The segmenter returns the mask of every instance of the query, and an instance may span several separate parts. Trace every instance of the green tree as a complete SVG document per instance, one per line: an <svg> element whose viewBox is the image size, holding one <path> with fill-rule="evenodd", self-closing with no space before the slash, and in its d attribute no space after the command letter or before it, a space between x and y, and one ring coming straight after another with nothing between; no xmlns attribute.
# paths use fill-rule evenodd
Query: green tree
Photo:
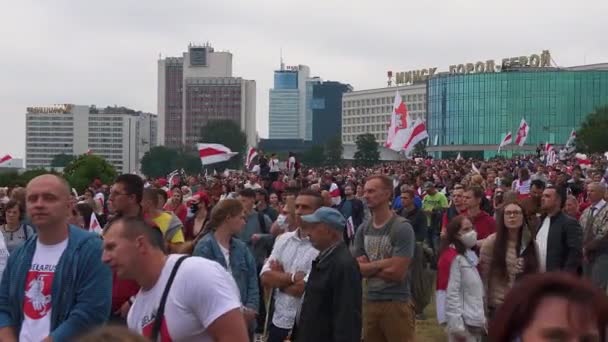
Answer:
<svg viewBox="0 0 608 342"><path fill-rule="evenodd" d="M308 166L316 167L324 165L326 160L325 151L324 147L321 145L314 145L308 150L303 153L301 159L302 163Z"/></svg>
<svg viewBox="0 0 608 342"><path fill-rule="evenodd" d="M325 154L327 159L327 163L331 165L339 165L342 163L343 147L342 143L341 136L338 135L328 141L325 146Z"/></svg>
<svg viewBox="0 0 608 342"><path fill-rule="evenodd" d="M163 146L157 146L152 148L143 155L141 162L141 170L144 175L155 178L160 177L164 177L171 172L177 169L177 162L181 153L173 149Z"/></svg>
<svg viewBox="0 0 608 342"><path fill-rule="evenodd" d="M42 168L37 168L39 169L34 169L28 170L22 173L17 177L17 182L13 185L24 186L25 186L34 178L44 174L53 174L58 175L60 174L54 171L50 171Z"/></svg>
<svg viewBox="0 0 608 342"><path fill-rule="evenodd" d="M577 130L576 143L576 148L581 151L588 153L603 153L608 151L608 139L606 139L606 132L608 132L608 106L604 106L596 109L586 117L585 121L583 121L579 130Z"/></svg>
<svg viewBox="0 0 608 342"><path fill-rule="evenodd" d="M238 152L239 154L228 161L210 165L208 169L216 169L219 171L226 168L239 169L243 167L247 144L247 137L245 133L241 131L240 126L232 120L214 120L208 122L208 124L201 129L201 136L200 141L206 143L215 143L224 145L234 152Z"/></svg>
<svg viewBox="0 0 608 342"><path fill-rule="evenodd" d="M81 155L65 167L63 171L65 177L73 188L75 188L78 192L82 192L94 179L98 178L105 184L109 184L117 177L117 172L114 166L101 157L96 155Z"/></svg>
<svg viewBox="0 0 608 342"><path fill-rule="evenodd" d="M54 156L51 162L51 167L64 167L74 160L75 156L62 153Z"/></svg>
<svg viewBox="0 0 608 342"><path fill-rule="evenodd" d="M7 171L9 172L4 172L0 173L0 187L12 187L18 185L19 177L19 176L18 172L14 171Z"/></svg>
<svg viewBox="0 0 608 342"><path fill-rule="evenodd" d="M426 148L426 140L425 140L418 142L414 147L413 151L413 155L417 157L424 157L427 155Z"/></svg>
<svg viewBox="0 0 608 342"><path fill-rule="evenodd" d="M365 133L357 136L356 141L356 147L357 149L354 155L354 160L356 165L365 166L369 167L374 165L378 163L380 158L380 154L378 149L379 145L376 140L374 135L370 133Z"/></svg>

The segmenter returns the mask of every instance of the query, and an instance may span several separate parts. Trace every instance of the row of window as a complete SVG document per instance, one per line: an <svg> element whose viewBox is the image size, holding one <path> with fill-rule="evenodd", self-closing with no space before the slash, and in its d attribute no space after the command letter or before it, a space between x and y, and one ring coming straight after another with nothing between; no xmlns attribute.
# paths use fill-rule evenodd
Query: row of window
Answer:
<svg viewBox="0 0 608 342"><path fill-rule="evenodd" d="M392 106L384 106L380 107L365 108L353 109L342 109L343 116L365 115L368 114L377 114L390 113L393 111ZM426 110L426 103L412 103L407 105L408 111Z"/></svg>
<svg viewBox="0 0 608 342"><path fill-rule="evenodd" d="M360 135L361 134L357 134L353 135L343 135L342 137L342 141L346 143L353 143L355 142L358 135ZM374 133L373 136L375 137L376 141L381 142L385 141L387 137L387 134L385 133Z"/></svg>
<svg viewBox="0 0 608 342"><path fill-rule="evenodd" d="M380 98L376 98L356 100L350 100L349 101L347 97L343 102L343 108L353 108L365 106L388 105L394 104L394 97L382 97ZM420 102L425 101L425 96L424 92L419 94L411 94L402 96L403 101L409 104L411 102L418 101Z"/></svg>

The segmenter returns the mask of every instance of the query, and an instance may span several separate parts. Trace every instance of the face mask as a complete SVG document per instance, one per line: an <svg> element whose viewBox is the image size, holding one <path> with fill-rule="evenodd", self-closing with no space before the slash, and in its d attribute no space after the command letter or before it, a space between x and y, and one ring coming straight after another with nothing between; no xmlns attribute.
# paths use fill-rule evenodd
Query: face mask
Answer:
<svg viewBox="0 0 608 342"><path fill-rule="evenodd" d="M477 235L476 231L472 230L463 235L459 236L461 241L467 248L471 248L475 246L477 242Z"/></svg>
<svg viewBox="0 0 608 342"><path fill-rule="evenodd" d="M287 225L286 218L287 220L287 216L283 214L278 215L278 216L276 221L280 228L284 229Z"/></svg>

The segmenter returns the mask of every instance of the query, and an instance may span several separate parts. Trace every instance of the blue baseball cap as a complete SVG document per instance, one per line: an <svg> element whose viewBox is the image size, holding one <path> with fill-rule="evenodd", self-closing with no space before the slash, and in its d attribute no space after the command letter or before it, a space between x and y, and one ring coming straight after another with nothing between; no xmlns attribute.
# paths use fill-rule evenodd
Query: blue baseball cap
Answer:
<svg viewBox="0 0 608 342"><path fill-rule="evenodd" d="M303 222L310 223L324 223L342 232L345 228L346 222L342 214L338 210L328 207L321 207L312 214L308 215L303 215L301 218Z"/></svg>

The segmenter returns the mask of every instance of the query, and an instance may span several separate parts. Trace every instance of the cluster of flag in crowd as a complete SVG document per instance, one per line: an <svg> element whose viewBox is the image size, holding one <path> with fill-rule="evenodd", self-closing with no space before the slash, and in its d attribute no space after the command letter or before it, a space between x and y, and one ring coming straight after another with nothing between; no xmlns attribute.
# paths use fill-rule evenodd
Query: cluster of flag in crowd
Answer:
<svg viewBox="0 0 608 342"><path fill-rule="evenodd" d="M408 115L407 106L398 92L396 92L393 109L390 120L385 147L386 147L397 152L404 152L406 156L412 152L415 145L429 137L424 120L416 119L412 120Z"/></svg>

